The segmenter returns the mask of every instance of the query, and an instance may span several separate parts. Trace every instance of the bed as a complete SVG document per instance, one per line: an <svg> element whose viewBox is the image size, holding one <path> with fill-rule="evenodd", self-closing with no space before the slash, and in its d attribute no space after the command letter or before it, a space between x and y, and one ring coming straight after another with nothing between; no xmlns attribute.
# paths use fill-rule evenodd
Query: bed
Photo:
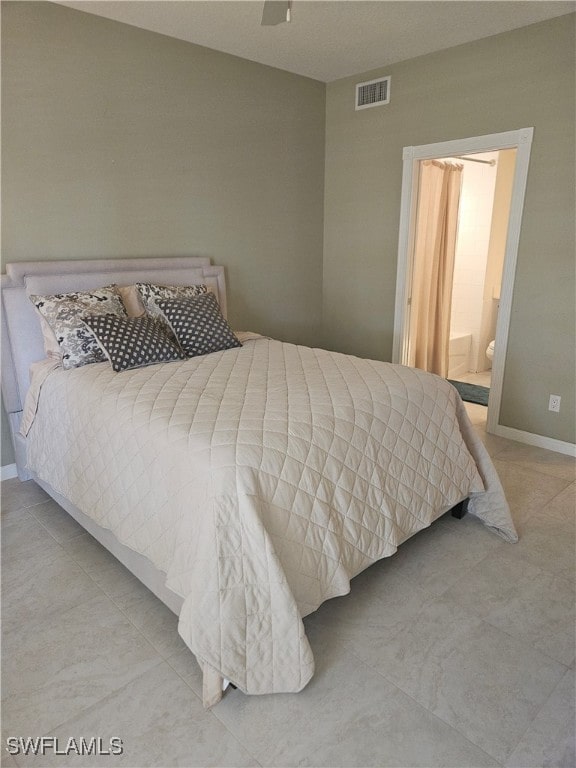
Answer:
<svg viewBox="0 0 576 768"><path fill-rule="evenodd" d="M91 290L110 284L128 286L141 282L180 286L207 286L226 318L225 270L197 257L28 262L7 265L2 281L2 394L9 418L20 480L33 479L179 616L179 631L203 671L205 707L217 704L228 681L248 694L301 691L314 674L314 658L301 620L330 598L349 593L351 579L374 562L393 554L401 543L462 503L496 534L511 542L518 540L503 491L488 454L471 425L456 390L444 380L418 370L290 344L246 332L237 334L238 347L115 373L107 361L65 370L47 358L38 313L28 296Z"/></svg>

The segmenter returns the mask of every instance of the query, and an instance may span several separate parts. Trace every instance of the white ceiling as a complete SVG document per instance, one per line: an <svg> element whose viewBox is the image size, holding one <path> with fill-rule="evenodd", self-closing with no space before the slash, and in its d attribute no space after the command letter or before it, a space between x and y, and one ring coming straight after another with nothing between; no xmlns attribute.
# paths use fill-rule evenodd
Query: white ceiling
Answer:
<svg viewBox="0 0 576 768"><path fill-rule="evenodd" d="M256 0L59 0L63 5L123 22L326 82L352 75L538 22L576 10L576 2L522 0L458 0L421 2L417 0L293 0L292 23L261 27L263 1Z"/></svg>

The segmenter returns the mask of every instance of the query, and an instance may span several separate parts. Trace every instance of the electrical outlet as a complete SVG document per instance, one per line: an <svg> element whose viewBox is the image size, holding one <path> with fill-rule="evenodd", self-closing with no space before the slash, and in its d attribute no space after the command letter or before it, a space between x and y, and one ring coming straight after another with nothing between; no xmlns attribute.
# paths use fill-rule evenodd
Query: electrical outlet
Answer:
<svg viewBox="0 0 576 768"><path fill-rule="evenodd" d="M549 400L549 411L560 412L561 396L551 394Z"/></svg>

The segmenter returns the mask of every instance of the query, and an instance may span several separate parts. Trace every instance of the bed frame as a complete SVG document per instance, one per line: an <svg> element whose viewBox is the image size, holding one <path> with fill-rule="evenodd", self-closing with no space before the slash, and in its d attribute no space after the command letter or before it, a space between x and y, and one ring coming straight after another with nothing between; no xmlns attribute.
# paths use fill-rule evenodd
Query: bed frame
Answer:
<svg viewBox="0 0 576 768"><path fill-rule="evenodd" d="M93 289L112 283L124 286L140 281L179 285L206 284L215 293L225 317L227 313L225 276L223 267L210 265L209 257L183 257L25 262L6 264L6 274L1 276L2 313L1 332L2 393L14 446L18 478L23 481L33 479L84 528L106 548L176 614L180 613L182 599L164 586L166 575L158 570L144 557L119 543L111 531L103 528L26 468L26 439L19 431L29 380L30 365L45 358L43 337L36 310L28 298L30 294L51 294Z"/></svg>
<svg viewBox="0 0 576 768"><path fill-rule="evenodd" d="M22 481L33 479L86 530L106 548L170 609L179 615L183 600L165 587L166 574L156 569L148 559L121 544L110 531L100 526L26 467L26 439L19 431L29 380L29 365L45 358L43 337L36 310L28 298L30 294L50 294L92 289L113 283L123 286L139 281L146 281L178 285L207 284L216 295L225 317L227 313L224 267L211 265L208 258L192 257L143 258L104 260L26 262L7 264L5 275L1 275L2 315L2 393L15 449L18 476ZM466 514L468 500L464 500L451 510L452 516L460 518Z"/></svg>

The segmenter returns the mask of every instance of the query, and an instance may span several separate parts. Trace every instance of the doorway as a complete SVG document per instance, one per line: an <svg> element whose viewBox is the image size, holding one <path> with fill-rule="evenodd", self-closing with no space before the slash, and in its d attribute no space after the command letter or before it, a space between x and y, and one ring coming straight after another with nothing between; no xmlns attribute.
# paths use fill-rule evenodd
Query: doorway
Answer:
<svg viewBox="0 0 576 768"><path fill-rule="evenodd" d="M508 184L509 205L505 223L507 232L499 246L496 240L503 235L493 230L485 230L482 237L478 237L478 200L472 204L471 219L472 240L487 240L487 247L482 257L483 263L469 270L470 264L464 266L464 273L476 272L477 293L479 298L476 314L476 340L468 339L468 361L461 364L474 368L490 368L490 394L487 417L487 431L496 432L498 425L517 252L533 128L527 128L522 130L420 146L403 148L404 161L399 242L393 356L394 363L411 364L411 325L415 238L421 161L453 159L465 166L486 165L496 158L498 162L490 168L507 167L511 171ZM484 200L484 208L499 214L502 220L502 188L499 200ZM470 302L454 294L456 306L452 311L459 324L464 323L464 317L457 307ZM486 357L486 351L494 340L492 361ZM493 253L500 251L501 259L488 258L491 246ZM493 196L497 193L495 172L493 176ZM461 222L459 235L466 234ZM465 337L473 334L454 333ZM467 214L463 204L463 220ZM468 297L473 293L469 286ZM461 276L454 276L461 283ZM477 277L482 272L482 281ZM466 330L458 327L455 331Z"/></svg>
<svg viewBox="0 0 576 768"><path fill-rule="evenodd" d="M472 385L471 391L472 399L478 397L477 402L484 402L491 385L491 371L493 358L513 182L516 158L516 148L461 156L457 160L462 166L462 179L452 285L447 379Z"/></svg>

